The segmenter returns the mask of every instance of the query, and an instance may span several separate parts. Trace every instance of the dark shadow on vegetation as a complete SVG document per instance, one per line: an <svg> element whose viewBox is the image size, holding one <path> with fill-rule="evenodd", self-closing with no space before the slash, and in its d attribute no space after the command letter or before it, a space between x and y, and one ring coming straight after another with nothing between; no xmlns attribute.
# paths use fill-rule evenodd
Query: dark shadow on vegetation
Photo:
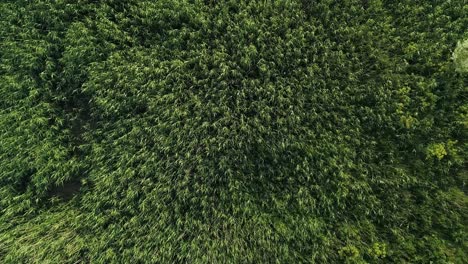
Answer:
<svg viewBox="0 0 468 264"><path fill-rule="evenodd" d="M48 196L50 198L55 196L63 200L64 201L68 201L78 194L82 186L82 184L80 180L79 179L75 179L68 182L65 182L63 185L54 187L54 188L49 191Z"/></svg>

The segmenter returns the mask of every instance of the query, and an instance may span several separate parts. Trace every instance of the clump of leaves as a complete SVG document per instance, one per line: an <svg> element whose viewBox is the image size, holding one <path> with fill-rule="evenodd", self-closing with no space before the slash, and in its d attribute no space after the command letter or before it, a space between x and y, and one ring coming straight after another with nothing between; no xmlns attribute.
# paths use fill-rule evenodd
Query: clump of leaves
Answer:
<svg viewBox="0 0 468 264"><path fill-rule="evenodd" d="M453 59L456 65L456 67L457 71L462 72L468 72L468 39L466 39L466 40L458 42L456 47L453 53Z"/></svg>
<svg viewBox="0 0 468 264"><path fill-rule="evenodd" d="M427 153L428 157L435 157L440 160L446 156L447 154L447 152L445 148L445 145L440 143L435 143L437 144L431 144L427 149Z"/></svg>

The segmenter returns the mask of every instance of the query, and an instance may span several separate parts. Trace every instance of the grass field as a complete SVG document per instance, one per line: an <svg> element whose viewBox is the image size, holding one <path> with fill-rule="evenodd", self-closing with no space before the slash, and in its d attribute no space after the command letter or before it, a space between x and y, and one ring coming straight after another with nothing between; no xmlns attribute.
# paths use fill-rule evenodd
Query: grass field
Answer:
<svg viewBox="0 0 468 264"><path fill-rule="evenodd" d="M0 263L455 263L466 263L468 250L467 237L468 202L466 185L468 174L466 169L468 113L468 3L464 0L280 0L276 1L126 0L3 0L0 4Z"/></svg>

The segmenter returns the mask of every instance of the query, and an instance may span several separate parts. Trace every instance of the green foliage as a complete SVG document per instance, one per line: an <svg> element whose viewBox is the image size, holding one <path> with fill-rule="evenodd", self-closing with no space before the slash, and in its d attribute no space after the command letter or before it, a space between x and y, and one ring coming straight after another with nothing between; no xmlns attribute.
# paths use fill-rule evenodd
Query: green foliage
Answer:
<svg viewBox="0 0 468 264"><path fill-rule="evenodd" d="M468 72L468 39L466 39L466 40L458 42L458 44L453 54L453 59L456 65L458 71L463 72Z"/></svg>
<svg viewBox="0 0 468 264"><path fill-rule="evenodd" d="M439 143L437 144L432 144L428 147L427 152L428 157L436 156L440 161L444 156L448 155L444 145Z"/></svg>
<svg viewBox="0 0 468 264"><path fill-rule="evenodd" d="M333 0L262 1L138 0L63 0L1 1L0 5L0 263L461 263L468 258L466 172L468 118L466 56L468 8L464 0L441 1Z"/></svg>

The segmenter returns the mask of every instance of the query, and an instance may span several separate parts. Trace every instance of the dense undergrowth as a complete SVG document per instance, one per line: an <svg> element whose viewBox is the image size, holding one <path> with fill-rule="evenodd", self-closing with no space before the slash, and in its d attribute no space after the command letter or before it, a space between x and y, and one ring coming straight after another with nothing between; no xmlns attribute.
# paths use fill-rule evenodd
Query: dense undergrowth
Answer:
<svg viewBox="0 0 468 264"><path fill-rule="evenodd" d="M0 6L0 263L434 263L461 263L468 258L466 173L468 109L467 101L467 44L468 6L465 0L393 0L297 1L81 0L1 1Z"/></svg>

